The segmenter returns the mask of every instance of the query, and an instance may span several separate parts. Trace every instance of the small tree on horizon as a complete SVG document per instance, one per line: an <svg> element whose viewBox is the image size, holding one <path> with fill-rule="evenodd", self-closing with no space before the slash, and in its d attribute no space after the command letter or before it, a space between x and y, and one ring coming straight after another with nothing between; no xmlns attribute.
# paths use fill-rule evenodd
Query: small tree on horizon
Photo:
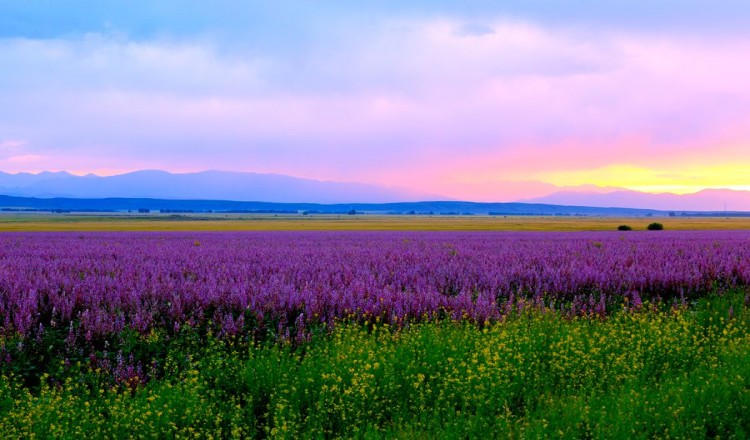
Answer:
<svg viewBox="0 0 750 440"><path fill-rule="evenodd" d="M664 228L664 226L660 223L656 223L656 222L648 225L647 228L648 230L653 231L663 230Z"/></svg>

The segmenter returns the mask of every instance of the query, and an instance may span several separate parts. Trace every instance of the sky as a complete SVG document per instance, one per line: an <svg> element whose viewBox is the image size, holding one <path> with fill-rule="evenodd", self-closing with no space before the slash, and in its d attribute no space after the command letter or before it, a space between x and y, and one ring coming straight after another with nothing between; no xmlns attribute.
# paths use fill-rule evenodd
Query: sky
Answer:
<svg viewBox="0 0 750 440"><path fill-rule="evenodd" d="M110 175L143 169L159 169L175 172L217 170L277 173L322 180L351 181L403 187L462 199L504 201L540 196L560 187L597 192L620 187L651 192L691 193L707 188L750 189L750 3L745 0L637 0L393 1L232 1L152 0L111 1L0 0L0 172L66 171Z"/></svg>

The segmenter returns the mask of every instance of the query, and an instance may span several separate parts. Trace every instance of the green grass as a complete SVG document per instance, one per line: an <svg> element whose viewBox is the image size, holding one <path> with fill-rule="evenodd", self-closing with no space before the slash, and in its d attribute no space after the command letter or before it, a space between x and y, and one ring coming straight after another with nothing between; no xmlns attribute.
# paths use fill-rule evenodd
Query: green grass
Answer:
<svg viewBox="0 0 750 440"><path fill-rule="evenodd" d="M226 215L222 214L180 215L143 215L9 214L0 214L0 232L5 231L237 231L292 230L423 230L489 231L494 230L517 231L615 231L621 224L629 225L635 230L646 230L648 224L653 222L654 218L641 217L635 218L599 217L467 216L410 216L360 215L356 216L340 215ZM750 229L750 218L690 218L677 217L659 219L667 230L739 230Z"/></svg>
<svg viewBox="0 0 750 440"><path fill-rule="evenodd" d="M119 350L144 364L154 378L146 384L116 381L111 372L93 365L85 355L66 365L62 355L45 359L39 382L24 380L20 364L4 364L0 388L0 431L10 438L21 437L144 437L359 438L747 438L750 434L750 313L744 291L708 297L685 309L646 306L640 311L621 311L606 319L592 318L569 319L553 311L531 311L483 329L467 323L433 322L397 329L382 325L343 324L330 334L320 333L300 345L267 341L224 340L189 329L170 339L160 332L142 336L127 331L119 341L110 341L112 353ZM6 339L8 347L19 341Z"/></svg>

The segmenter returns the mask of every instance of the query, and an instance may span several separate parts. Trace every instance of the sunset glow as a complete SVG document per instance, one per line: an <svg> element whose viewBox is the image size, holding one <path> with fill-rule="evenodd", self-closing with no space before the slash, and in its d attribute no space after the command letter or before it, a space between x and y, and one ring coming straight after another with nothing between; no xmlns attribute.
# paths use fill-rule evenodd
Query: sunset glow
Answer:
<svg viewBox="0 0 750 440"><path fill-rule="evenodd" d="M674 169L652 169L635 167L624 165L613 165L593 170L562 172L549 175L548 182L561 186L572 186L587 182L596 182L603 186L619 187L648 192L670 192L678 194L689 194L708 188L723 188L741 190L749 190L748 175L750 168L750 162L739 164L730 164L714 166L702 166L682 167Z"/></svg>
<svg viewBox="0 0 750 440"><path fill-rule="evenodd" d="M282 174L322 180L379 184L466 200L505 201L531 198L574 187L596 192L600 188L621 188L650 192L694 193L708 188L750 190L750 60L750 7L738 2L716 2L708 19L700 3L686 2L668 13L650 2L613 2L606 11L593 8L574 15L538 0L506 8L487 1L470 10L441 3L406 6L391 1L358 9L342 2L324 1L316 11L296 5L237 4L218 14L196 1L180 17L165 9L139 9L117 14L102 7L73 12L52 4L42 11L22 4L3 6L0 22L0 171L13 173L67 170L75 174L110 175L145 169L187 172L219 170Z"/></svg>

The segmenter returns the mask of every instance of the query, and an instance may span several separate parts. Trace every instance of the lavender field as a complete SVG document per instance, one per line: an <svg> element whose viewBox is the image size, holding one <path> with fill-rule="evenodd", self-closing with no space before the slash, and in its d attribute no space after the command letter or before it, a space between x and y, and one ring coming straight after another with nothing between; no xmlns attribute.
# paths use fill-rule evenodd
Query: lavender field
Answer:
<svg viewBox="0 0 750 440"><path fill-rule="evenodd" d="M0 235L0 431L6 438L130 438L136 435L170 438L477 438L488 436L503 438L666 438L747 437L750 433L750 231L656 232L125 232L9 233Z"/></svg>
<svg viewBox="0 0 750 440"><path fill-rule="evenodd" d="M438 319L465 319L479 324L502 320L509 312L530 306L559 310L571 315L604 314L615 307L636 306L645 300L682 304L707 292L750 284L750 232L564 233L330 232L190 233L14 233L0 236L0 327L5 335L31 336L53 327L69 329L69 343L81 342L116 334L128 327L145 334L157 327L176 332L181 326L204 326L210 322L220 334L234 335L242 331L285 338L305 338L309 328L333 327L339 320L377 320L395 324Z"/></svg>

